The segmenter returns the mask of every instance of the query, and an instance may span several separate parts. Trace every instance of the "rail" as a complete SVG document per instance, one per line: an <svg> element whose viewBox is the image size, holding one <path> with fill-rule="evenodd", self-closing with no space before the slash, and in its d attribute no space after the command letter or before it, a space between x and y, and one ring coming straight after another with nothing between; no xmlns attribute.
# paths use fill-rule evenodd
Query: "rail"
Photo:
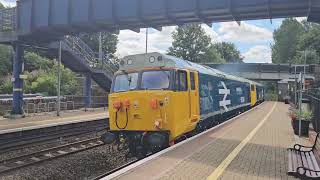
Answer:
<svg viewBox="0 0 320 180"><path fill-rule="evenodd" d="M55 159L76 153L77 153L98 147L103 146L103 142L100 141L100 137L96 138L93 138L63 145L47 149L16 157L0 161L0 166L2 167L0 170L0 174L1 174L14 170L43 162Z"/></svg>
<svg viewBox="0 0 320 180"><path fill-rule="evenodd" d="M3 32L15 31L16 29L16 13L16 8L7 8L0 10L0 31Z"/></svg>

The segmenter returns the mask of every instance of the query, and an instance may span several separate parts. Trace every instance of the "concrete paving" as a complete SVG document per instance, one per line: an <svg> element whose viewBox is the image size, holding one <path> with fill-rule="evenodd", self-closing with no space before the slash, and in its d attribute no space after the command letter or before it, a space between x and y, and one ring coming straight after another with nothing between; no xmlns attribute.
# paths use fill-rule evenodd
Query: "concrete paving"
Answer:
<svg viewBox="0 0 320 180"><path fill-rule="evenodd" d="M287 114L289 106L279 102L266 102L251 111L238 117L228 124L216 129L171 150L156 157L151 160L136 166L113 179L159 179L164 180L179 179L183 180L206 179L224 179L222 180L241 179L296 179L287 175L287 155L286 148L291 147L295 142L290 120Z"/></svg>

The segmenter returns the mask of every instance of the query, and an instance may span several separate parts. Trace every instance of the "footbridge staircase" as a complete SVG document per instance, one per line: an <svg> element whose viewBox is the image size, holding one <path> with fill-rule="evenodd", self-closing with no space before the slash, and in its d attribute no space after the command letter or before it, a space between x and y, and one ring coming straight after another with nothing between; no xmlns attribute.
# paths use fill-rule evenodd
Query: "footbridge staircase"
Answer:
<svg viewBox="0 0 320 180"><path fill-rule="evenodd" d="M72 36L66 35L61 39L62 51L62 62L64 66L70 69L75 72L83 74L88 75L102 88L106 91L110 90L112 78L115 71L117 71L117 65L112 61L104 54L99 58L97 53L92 50L81 38L77 36ZM16 32L16 8L10 8L8 9L4 9L0 11L0 31L4 34L0 37L0 41L8 43L14 43L19 40L15 34ZM58 58L59 41L53 41L55 42L42 44L46 48L45 54L49 57Z"/></svg>

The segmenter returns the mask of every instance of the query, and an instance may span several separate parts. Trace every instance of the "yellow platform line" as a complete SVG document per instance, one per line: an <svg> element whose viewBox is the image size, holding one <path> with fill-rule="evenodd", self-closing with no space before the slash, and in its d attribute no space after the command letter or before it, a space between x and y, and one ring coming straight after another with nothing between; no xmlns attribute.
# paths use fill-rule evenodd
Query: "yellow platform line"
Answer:
<svg viewBox="0 0 320 180"><path fill-rule="evenodd" d="M222 174L225 170L235 158L245 146L254 136L257 132L263 125L267 120L274 110L276 106L276 104L275 102L271 110L270 111L260 123L256 126L242 142L233 150L219 166L207 177L207 180L217 180Z"/></svg>

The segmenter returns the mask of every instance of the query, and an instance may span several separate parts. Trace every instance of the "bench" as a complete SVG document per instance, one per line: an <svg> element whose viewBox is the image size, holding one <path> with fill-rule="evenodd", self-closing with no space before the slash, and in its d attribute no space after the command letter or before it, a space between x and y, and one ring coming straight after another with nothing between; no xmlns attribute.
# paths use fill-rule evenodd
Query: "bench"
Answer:
<svg viewBox="0 0 320 180"><path fill-rule="evenodd" d="M317 159L319 157L318 150L320 150L319 133L318 133L315 140L314 145L311 147L307 147L299 144L295 144L293 148L288 148L288 171L288 175L292 175L299 178L304 179L320 179L320 168Z"/></svg>

